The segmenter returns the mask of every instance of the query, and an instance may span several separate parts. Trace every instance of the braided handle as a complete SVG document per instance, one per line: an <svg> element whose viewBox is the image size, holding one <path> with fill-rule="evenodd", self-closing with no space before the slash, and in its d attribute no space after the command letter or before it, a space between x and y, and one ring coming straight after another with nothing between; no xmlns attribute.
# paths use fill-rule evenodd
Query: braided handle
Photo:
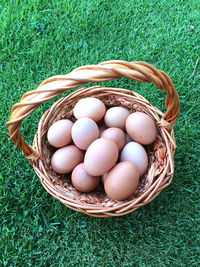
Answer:
<svg viewBox="0 0 200 267"><path fill-rule="evenodd" d="M179 97L172 81L168 75L164 72L155 68L150 64L143 62L130 62L115 60L113 61L109 61L103 62L97 65L88 65L80 67L65 75L60 75L51 77L43 81L36 90L30 91L24 94L19 103L13 105L11 110L12 114L7 124L9 131L10 139L14 142L16 146L20 148L26 157L30 159L36 159L38 156L37 152L24 140L21 134L20 127L24 119L39 107L42 103L52 99L60 95L67 90L74 89L84 84L91 82L103 82L124 77L141 82L152 82L161 90L165 90L167 94L166 99L166 103L167 110L160 122L160 126L164 127L171 130L179 114Z"/></svg>

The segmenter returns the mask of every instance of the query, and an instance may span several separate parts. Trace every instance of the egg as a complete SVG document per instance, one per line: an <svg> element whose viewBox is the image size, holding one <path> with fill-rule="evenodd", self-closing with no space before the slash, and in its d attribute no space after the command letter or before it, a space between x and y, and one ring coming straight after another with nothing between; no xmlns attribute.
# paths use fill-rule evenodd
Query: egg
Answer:
<svg viewBox="0 0 200 267"><path fill-rule="evenodd" d="M83 161L84 155L83 151L80 150L80 149L73 145L69 145L59 149L53 154L51 161L51 166L54 171L60 174L66 174L71 172L74 168L76 166Z"/></svg>
<svg viewBox="0 0 200 267"><path fill-rule="evenodd" d="M106 112L104 119L104 121L108 128L109 127L114 127L121 128L123 130L125 127L126 120L129 115L130 115L130 111L123 107L113 107L109 109Z"/></svg>
<svg viewBox="0 0 200 267"><path fill-rule="evenodd" d="M131 196L137 187L139 180L139 171L135 164L131 163L133 162L128 162L124 161L126 162L121 162L116 165L108 174L106 177L104 184L105 191L108 196L114 200L124 200Z"/></svg>
<svg viewBox="0 0 200 267"><path fill-rule="evenodd" d="M91 143L96 140L99 136L99 129L97 125L92 119L88 118L79 118L74 124L72 128L72 138L74 142L75 145L79 148L83 150L86 150Z"/></svg>
<svg viewBox="0 0 200 267"><path fill-rule="evenodd" d="M94 176L98 176L102 175L112 168L115 164L118 158L118 148L115 142L109 139L102 138L98 138L100 139L95 140L88 148L85 154L84 162L86 170L90 175Z"/></svg>
<svg viewBox="0 0 200 267"><path fill-rule="evenodd" d="M87 97L89 98L84 98L78 101L75 106L73 110L73 113L76 119L87 117L92 119L96 122L100 121L103 118L106 111L106 108L103 102L100 100L96 98L92 97Z"/></svg>
<svg viewBox="0 0 200 267"><path fill-rule="evenodd" d="M140 144L136 142L129 142L129 143L125 145L121 152L120 156L120 160L121 162L125 161L129 161L135 164L137 167L141 176L146 172L148 165L148 159L147 154L143 146Z"/></svg>
<svg viewBox="0 0 200 267"><path fill-rule="evenodd" d="M135 112L130 115L129 116L126 121L126 130L127 132L133 140L139 143L144 145L148 145L154 142L156 138L157 133L156 128L155 122L154 121L151 117L144 113L140 112Z"/></svg>
<svg viewBox="0 0 200 267"><path fill-rule="evenodd" d="M58 148L68 145L72 140L71 134L71 130L73 125L73 122L67 119L63 119L61 120L60 120L51 125L47 133L47 139L50 144L55 147Z"/></svg>
<svg viewBox="0 0 200 267"><path fill-rule="evenodd" d="M111 127L113 128L109 128L104 131L101 135L102 138L107 138L113 140L117 145L120 152L124 146L126 141L125 140L125 133L119 128Z"/></svg>
<svg viewBox="0 0 200 267"><path fill-rule="evenodd" d="M99 183L100 179L100 177L98 176L92 176L88 174L83 163L82 163L78 165L77 165L72 172L71 179L73 185L78 191L83 192L91 192L91 191L95 190Z"/></svg>

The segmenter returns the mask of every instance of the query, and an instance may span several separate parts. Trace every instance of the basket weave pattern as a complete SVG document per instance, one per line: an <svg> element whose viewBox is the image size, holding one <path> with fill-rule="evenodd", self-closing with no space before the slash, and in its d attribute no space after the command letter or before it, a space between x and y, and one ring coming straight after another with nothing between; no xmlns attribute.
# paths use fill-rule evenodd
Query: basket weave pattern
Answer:
<svg viewBox="0 0 200 267"><path fill-rule="evenodd" d="M165 72L158 70L148 63L142 62L109 61L96 65L91 65L80 67L66 75L50 77L40 84L37 89L24 94L20 102L16 104L12 107L12 114L10 120L7 124L9 129L10 139L21 149L32 165L46 190L65 205L72 209L82 212L92 216L100 217L119 216L127 214L150 202L166 187L171 183L174 172L174 166L173 157L176 147L173 127L179 113L179 98L173 83L169 77ZM48 129L54 122L63 118L67 118L74 120L72 110L76 102L84 97L89 96L97 97L102 100L107 107L121 105L133 111L141 111L146 113L156 121L158 132L157 138L153 145L148 149L149 163L148 170L142 178L134 194L127 201L114 201L108 198L102 190L102 188L98 188L97 192L85 194L79 192L74 189L68 177L56 174L50 167L50 159L54 149L47 144L46 139ZM28 116L43 103L60 95L65 91L73 89L90 82L101 82L126 77L139 82L152 82L161 90L165 90L167 94L166 101L167 112L164 114L159 110L151 105L146 99L137 93L125 89L117 88L109 88L98 86L80 89L57 101L42 117L39 123L38 129L32 147L22 138L20 127L24 119Z"/></svg>

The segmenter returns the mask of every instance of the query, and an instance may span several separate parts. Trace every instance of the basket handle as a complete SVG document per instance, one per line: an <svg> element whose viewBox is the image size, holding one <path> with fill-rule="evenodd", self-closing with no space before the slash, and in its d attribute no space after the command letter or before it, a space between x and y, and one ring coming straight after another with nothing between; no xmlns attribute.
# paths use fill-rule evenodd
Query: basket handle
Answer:
<svg viewBox="0 0 200 267"><path fill-rule="evenodd" d="M88 65L79 67L66 75L53 76L43 81L36 90L32 90L24 94L19 103L14 104L11 110L12 113L9 121L6 123L8 127L10 138L15 144L15 145L21 149L25 156L31 160L38 158L39 156L36 150L29 145L23 138L21 134L20 127L24 119L39 107L42 103L52 99L60 95L65 91L79 87L84 84L91 82L103 82L124 77L141 82L152 82L161 90L165 90L167 94L165 103L167 108L167 111L159 123L159 125L164 127L169 130L171 130L179 114L180 105L179 102L179 97L172 81L166 73L160 70L145 62L129 62L117 60L109 61L103 62L97 65Z"/></svg>

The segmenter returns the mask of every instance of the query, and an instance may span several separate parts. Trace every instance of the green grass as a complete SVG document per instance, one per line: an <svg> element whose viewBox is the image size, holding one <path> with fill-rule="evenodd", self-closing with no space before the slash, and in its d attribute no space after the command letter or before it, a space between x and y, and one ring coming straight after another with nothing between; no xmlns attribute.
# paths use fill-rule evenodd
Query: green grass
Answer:
<svg viewBox="0 0 200 267"><path fill-rule="evenodd" d="M200 120L200 25L199 16L200 4L199 0L186 1L164 0L156 1L140 0L132 1L108 0L38 1L0 0L0 75L1 117L0 188L1 218L0 266L147 266L199 266L200 256L199 215L199 178L200 156L199 152ZM129 215L118 218L96 219L70 210L48 194L43 188L29 163L8 139L8 132L5 123L9 118L11 106L18 101L25 92L36 88L39 83L49 76L66 73L81 65L98 63L109 59L118 59L130 61L138 60L146 61L167 72L173 80L179 94L181 103L181 112L175 127L176 140L178 145L175 157L175 175L172 184L161 193L154 201ZM126 79L106 83L111 86L128 88L137 91L149 99L152 104L164 111L165 92L159 92L154 85L134 83ZM22 128L24 136L31 144L39 119L43 113L54 101L41 106L30 118L25 120Z"/></svg>

